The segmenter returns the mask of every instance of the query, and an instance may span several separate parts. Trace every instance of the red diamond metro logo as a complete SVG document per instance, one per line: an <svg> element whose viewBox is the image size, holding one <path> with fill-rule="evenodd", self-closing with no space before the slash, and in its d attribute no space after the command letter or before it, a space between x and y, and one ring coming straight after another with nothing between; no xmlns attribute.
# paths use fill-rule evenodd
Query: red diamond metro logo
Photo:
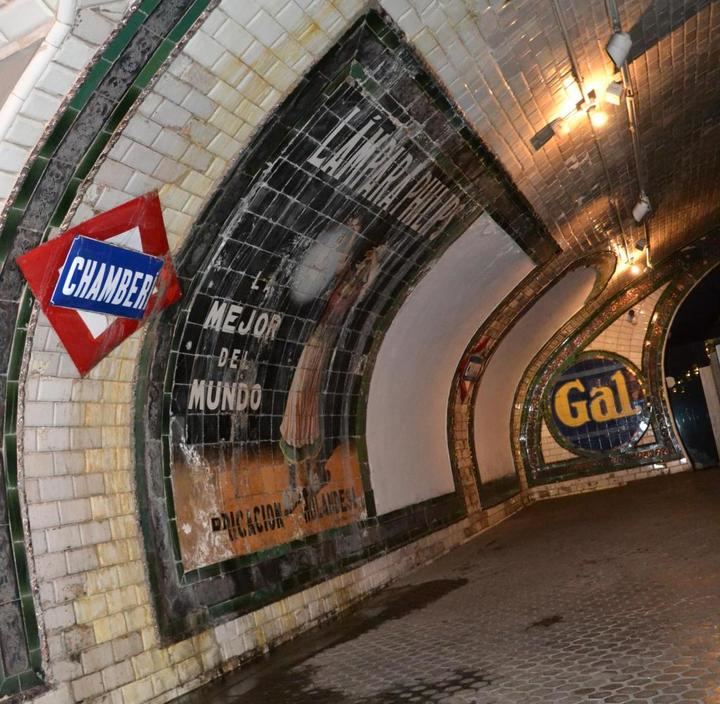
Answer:
<svg viewBox="0 0 720 704"><path fill-rule="evenodd" d="M158 193L148 193L73 227L60 236L17 258L17 262L37 300L80 373L84 375L112 350L139 328L150 315L167 307L178 300L183 295L172 263ZM103 249L123 255L129 251L161 258L163 262L151 295L147 296L152 280L148 281L145 296L139 300L134 281L143 280L139 272L133 280L133 270L120 261L93 261L87 256L76 256L71 265L67 260L73 243L80 236L100 241L116 247ZM65 265L71 268L76 280L67 284L67 291L82 291L87 299L93 301L92 310L55 306L50 300L61 276ZM123 299L131 304L136 300L143 311L141 320L100 312L102 298L116 302ZM121 260L133 262L133 256L126 256Z"/></svg>

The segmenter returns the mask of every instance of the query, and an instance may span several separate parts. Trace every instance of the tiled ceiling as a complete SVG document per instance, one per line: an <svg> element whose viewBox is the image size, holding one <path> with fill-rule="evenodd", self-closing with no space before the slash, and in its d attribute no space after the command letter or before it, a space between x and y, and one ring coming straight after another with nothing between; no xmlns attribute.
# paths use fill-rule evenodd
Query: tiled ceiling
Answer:
<svg viewBox="0 0 720 704"><path fill-rule="evenodd" d="M583 250L608 241L621 248L647 236L644 229L634 222L631 212L640 190L626 105L602 105L609 118L605 127L593 128L584 112L570 118L570 134L552 138L536 152L530 141L554 119L570 112L581 95L573 70L573 58L586 91L594 87L601 95L616 71L604 48L613 31L609 8L603 0L468 0L464 3L453 0L392 0L387 3L393 15L435 69L478 132L503 163L562 247ZM641 175L654 210L647 224L653 259L658 260L719 224L720 181L716 177L717 153L720 146L720 87L720 3L707 0L617 0L622 29L634 38L629 71L636 94Z"/></svg>
<svg viewBox="0 0 720 704"><path fill-rule="evenodd" d="M609 242L621 253L632 251L633 243L648 236L655 262L718 225L720 189L715 175L719 148L720 0L380 0L380 4L402 28L492 151L496 154L562 248L581 252ZM653 211L645 229L635 223L630 212L640 193L627 107L602 105L609 118L605 126L593 129L586 114L574 112L569 135L553 137L537 150L531 142L554 119L572 112L581 95L577 74L586 92L592 88L602 93L616 71L604 48L613 30L610 9L617 3L622 28L634 38L629 71L636 92L641 168ZM0 0L0 59L8 53L16 64L21 47L45 31L54 14L55 0ZM12 86L25 64L11 75L9 63L0 82Z"/></svg>
<svg viewBox="0 0 720 704"><path fill-rule="evenodd" d="M652 241L658 253L668 253L684 243L716 227L720 218L720 187L718 155L720 144L720 2L695 1L641 3L652 7L642 12L639 2L628 3L628 15L637 28L638 43L646 50L631 65L639 96L641 139L648 170L649 189L657 208L650 225Z"/></svg>
<svg viewBox="0 0 720 704"><path fill-rule="evenodd" d="M54 19L55 14L54 7L56 3L51 0L8 0L4 1L0 0L0 58L4 58L16 52L21 50L45 36Z"/></svg>
<svg viewBox="0 0 720 704"><path fill-rule="evenodd" d="M0 106L4 103L20 78L52 25L54 18L53 2L38 0L0 0Z"/></svg>

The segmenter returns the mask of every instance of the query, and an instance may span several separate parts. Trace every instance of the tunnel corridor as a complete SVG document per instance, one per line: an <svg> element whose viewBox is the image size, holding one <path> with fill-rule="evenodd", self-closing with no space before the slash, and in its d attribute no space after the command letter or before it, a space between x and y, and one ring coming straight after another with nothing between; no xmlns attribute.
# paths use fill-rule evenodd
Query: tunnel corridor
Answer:
<svg viewBox="0 0 720 704"><path fill-rule="evenodd" d="M718 458L720 454L720 208L719 0L0 0L0 701L10 704L138 704L260 702L539 704L718 702Z"/></svg>

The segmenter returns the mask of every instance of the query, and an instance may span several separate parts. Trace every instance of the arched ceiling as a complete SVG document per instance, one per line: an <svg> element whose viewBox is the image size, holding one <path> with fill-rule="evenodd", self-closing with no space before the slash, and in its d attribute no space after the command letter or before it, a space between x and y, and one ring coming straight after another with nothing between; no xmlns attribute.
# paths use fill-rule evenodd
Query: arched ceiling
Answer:
<svg viewBox="0 0 720 704"><path fill-rule="evenodd" d="M604 105L610 119L604 127L593 129L586 117L573 118L570 135L550 140L536 152L530 139L554 119L571 112L582 90L604 91L615 69L604 49L613 29L607 6L615 3L562 0L544 3L514 0L506 3L415 3L393 2L394 16L424 53L475 128L505 166L563 248L585 248L606 240L631 244L646 234L632 219L631 210L640 192L626 108ZM705 176L714 172L718 146L717 91L709 81L717 64L717 2L652 2L618 2L621 25L633 38L628 75L635 90L640 167L654 211L647 228L655 260L716 226L716 184Z"/></svg>
<svg viewBox="0 0 720 704"><path fill-rule="evenodd" d="M442 83L474 129L497 156L563 249L584 250L608 243L623 250L648 234L655 261L717 225L716 184L706 176L714 171L718 148L717 103L714 78L717 55L718 2L618 2L620 24L633 38L628 78L635 92L641 180L638 176L626 106L600 105L610 116L605 127L593 128L584 113L572 118L570 134L552 138L536 151L531 142L553 119L571 112L582 91L596 90L601 96L615 70L604 48L612 32L610 4L576 0L488 2L387 0L381 4ZM92 209L105 209L125 196L155 187L163 189L173 229L184 231L227 167L261 122L317 58L323 54L366 4L358 0L336 3L268 2L221 3L177 60L168 65L151 97L139 102L140 112L93 183L100 190ZM39 75L33 102L54 98L49 106L30 105L5 142L12 155L16 177L21 156L14 147L28 147L37 137L37 123L50 124L57 106L70 87L70 76L93 64L92 51L120 22L124 1L73 6L75 21L51 81ZM13 0L0 6L0 52L21 67L58 10L56 1ZM643 184L654 207L647 234L630 216ZM152 149L151 129L176 132L159 137L164 144L154 155L142 155L127 139ZM227 141L214 140L215 153L207 151L209 134L223 121ZM206 103L178 87L177 80L202 87ZM160 5L181 15L190 4L165 2ZM139 7L145 14L159 3L146 2Z"/></svg>

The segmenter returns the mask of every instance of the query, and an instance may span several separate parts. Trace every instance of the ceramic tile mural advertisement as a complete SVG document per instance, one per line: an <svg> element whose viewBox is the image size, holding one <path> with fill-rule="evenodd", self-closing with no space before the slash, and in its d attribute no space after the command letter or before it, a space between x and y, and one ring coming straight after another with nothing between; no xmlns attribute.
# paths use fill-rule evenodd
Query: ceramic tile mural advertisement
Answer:
<svg viewBox="0 0 720 704"><path fill-rule="evenodd" d="M137 406L141 423L139 477L150 563L162 588L155 595L165 632L184 633L211 609L210 618L244 609L420 535L462 516L463 504L457 491L389 515L377 516L364 443L363 386L373 365L372 354L395 310L432 262L485 211L536 262L546 261L558 248L499 166L381 16L371 11L312 69L285 104L259 132L197 221L186 248L176 256L177 268L185 293L182 305L164 315L147 334L147 403Z"/></svg>
<svg viewBox="0 0 720 704"><path fill-rule="evenodd" d="M523 462L529 486L538 486L625 470L659 472L682 468L683 452L674 430L665 394L663 363L666 336L677 307L705 265L698 251L687 251L681 258L684 274L678 275L678 261L666 262L609 300L600 313L591 315L569 336L559 331L557 351L547 358L529 383L524 407L542 406L543 414L525 414L520 422L517 437L530 439L514 447L518 463ZM642 311L644 322L637 330L629 311Z"/></svg>
<svg viewBox="0 0 720 704"><path fill-rule="evenodd" d="M461 184L446 173L423 141L422 128L407 115L393 117L357 81L343 82L317 112L301 126L277 158L266 167L223 237L194 296L180 344L172 395L172 481L183 562L187 570L267 548L363 518L366 514L357 450L350 423L373 326L390 298L451 226L477 218L480 206L464 199Z"/></svg>

